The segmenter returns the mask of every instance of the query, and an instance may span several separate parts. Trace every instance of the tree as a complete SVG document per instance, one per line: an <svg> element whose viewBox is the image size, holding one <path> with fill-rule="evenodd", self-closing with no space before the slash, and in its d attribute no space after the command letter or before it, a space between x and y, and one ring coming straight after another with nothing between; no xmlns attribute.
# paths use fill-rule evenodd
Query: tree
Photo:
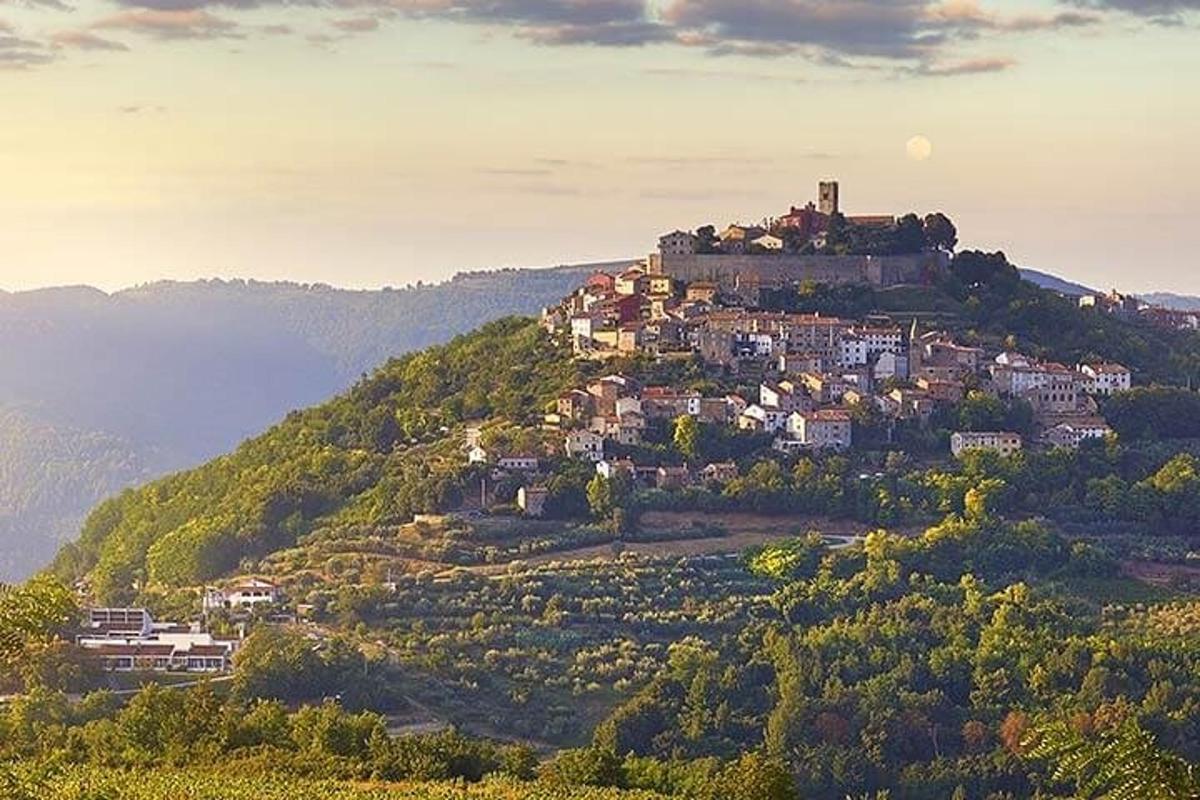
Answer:
<svg viewBox="0 0 1200 800"><path fill-rule="evenodd" d="M797 800L798 794L792 776L784 763L758 751L752 751L741 756L718 774L707 794L709 798L724 800Z"/></svg>
<svg viewBox="0 0 1200 800"><path fill-rule="evenodd" d="M927 243L924 229L921 219L914 214L907 214L898 221L893 236L893 241L890 249L899 254L907 254L918 253L925 249Z"/></svg>
<svg viewBox="0 0 1200 800"><path fill-rule="evenodd" d="M674 422L673 445L685 458L694 459L699 457L700 437L700 426L696 419L689 415L681 415Z"/></svg>
<svg viewBox="0 0 1200 800"><path fill-rule="evenodd" d="M622 473L617 473L611 479L598 474L588 483L586 492L589 507L594 517L601 520L608 520L613 519L627 497L630 488L628 477Z"/></svg>
<svg viewBox="0 0 1200 800"><path fill-rule="evenodd" d="M1006 421L1006 410L1004 404L997 396L978 390L971 390L958 408L958 423L961 430L968 431L996 431L1004 428Z"/></svg>
<svg viewBox="0 0 1200 800"><path fill-rule="evenodd" d="M76 619L78 609L71 591L56 580L43 578L32 581L24 586L15 588L0 585L0 691L14 691L27 687L20 684L28 683L30 678L46 674L40 663L59 631Z"/></svg>
<svg viewBox="0 0 1200 800"><path fill-rule="evenodd" d="M1161 749L1152 734L1142 729L1135 720L1128 720L1118 727L1088 736L1066 721L1058 720L1035 728L1025 739L1028 758L1050 762L1052 780L1072 783L1076 788L1075 797L1086 800L1193 800L1200 797L1200 771L1197 766Z"/></svg>
<svg viewBox="0 0 1200 800"><path fill-rule="evenodd" d="M928 246L948 252L953 252L958 242L957 229L951 220L944 214L940 212L936 212L927 215L924 220L924 233Z"/></svg>
<svg viewBox="0 0 1200 800"><path fill-rule="evenodd" d="M711 224L707 224L696 229L696 253L709 254L716 252L717 238L715 227Z"/></svg>

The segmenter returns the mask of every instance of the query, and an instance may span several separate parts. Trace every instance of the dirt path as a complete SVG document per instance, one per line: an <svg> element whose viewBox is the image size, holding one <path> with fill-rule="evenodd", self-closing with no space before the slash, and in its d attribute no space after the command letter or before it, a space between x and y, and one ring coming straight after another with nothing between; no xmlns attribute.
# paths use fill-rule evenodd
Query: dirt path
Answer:
<svg viewBox="0 0 1200 800"><path fill-rule="evenodd" d="M722 526L729 535L713 538L684 539L656 542L623 543L621 552L656 557L686 557L733 554L815 530L836 541L833 547L846 547L860 540L875 527L851 521L809 517L773 517L743 513L707 514L696 512L648 512L641 517L641 528L651 531L674 531L690 529L694 523ZM614 558L614 546L610 543L542 554L518 561L524 565L536 565L554 562L604 560ZM478 574L497 575L506 573L511 562L503 564L485 565L467 568ZM899 529L895 532L909 534L913 531Z"/></svg>
<svg viewBox="0 0 1200 800"><path fill-rule="evenodd" d="M1192 580L1200 580L1200 567L1188 565L1164 563L1159 562L1126 560L1121 563L1123 573L1127 576L1153 585L1162 586L1169 585L1175 579L1180 577Z"/></svg>
<svg viewBox="0 0 1200 800"><path fill-rule="evenodd" d="M880 527L849 520L807 516L772 516L740 512L710 513L687 511L672 512L650 511L640 515L640 527L646 530L684 530L697 525L714 525L722 527L733 536L740 534L780 534L795 535L814 530L824 534L836 536L860 536ZM912 533L906 529L895 529L900 533Z"/></svg>

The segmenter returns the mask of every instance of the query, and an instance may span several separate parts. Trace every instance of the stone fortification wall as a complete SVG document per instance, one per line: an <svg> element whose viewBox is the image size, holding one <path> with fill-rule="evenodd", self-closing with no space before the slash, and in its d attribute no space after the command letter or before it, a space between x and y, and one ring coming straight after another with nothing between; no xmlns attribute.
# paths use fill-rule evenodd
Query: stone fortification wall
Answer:
<svg viewBox="0 0 1200 800"><path fill-rule="evenodd" d="M779 287L807 281L837 285L855 283L869 284L882 287L904 284L924 284L930 282L947 267L947 256L940 252L902 256L842 256L798 255L652 254L649 259L650 274L665 274L687 282L713 281L727 291L735 292L750 287Z"/></svg>

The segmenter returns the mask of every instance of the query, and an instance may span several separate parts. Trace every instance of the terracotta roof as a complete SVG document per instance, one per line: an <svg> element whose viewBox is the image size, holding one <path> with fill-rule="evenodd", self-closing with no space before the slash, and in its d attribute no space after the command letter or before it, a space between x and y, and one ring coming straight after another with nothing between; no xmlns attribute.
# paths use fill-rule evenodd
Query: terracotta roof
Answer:
<svg viewBox="0 0 1200 800"><path fill-rule="evenodd" d="M1120 364L1108 362L1102 363L1091 363L1083 365L1097 373L1118 374L1125 374L1131 371L1127 368Z"/></svg>

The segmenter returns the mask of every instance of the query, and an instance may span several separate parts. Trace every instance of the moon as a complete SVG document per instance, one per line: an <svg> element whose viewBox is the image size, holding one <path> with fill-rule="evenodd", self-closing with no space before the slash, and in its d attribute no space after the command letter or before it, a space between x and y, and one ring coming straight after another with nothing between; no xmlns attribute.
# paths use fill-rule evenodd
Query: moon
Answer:
<svg viewBox="0 0 1200 800"><path fill-rule="evenodd" d="M933 145L929 139L921 135L917 135L908 140L906 144L906 150L908 157L912 160L920 162L928 160L932 156L933 150Z"/></svg>

